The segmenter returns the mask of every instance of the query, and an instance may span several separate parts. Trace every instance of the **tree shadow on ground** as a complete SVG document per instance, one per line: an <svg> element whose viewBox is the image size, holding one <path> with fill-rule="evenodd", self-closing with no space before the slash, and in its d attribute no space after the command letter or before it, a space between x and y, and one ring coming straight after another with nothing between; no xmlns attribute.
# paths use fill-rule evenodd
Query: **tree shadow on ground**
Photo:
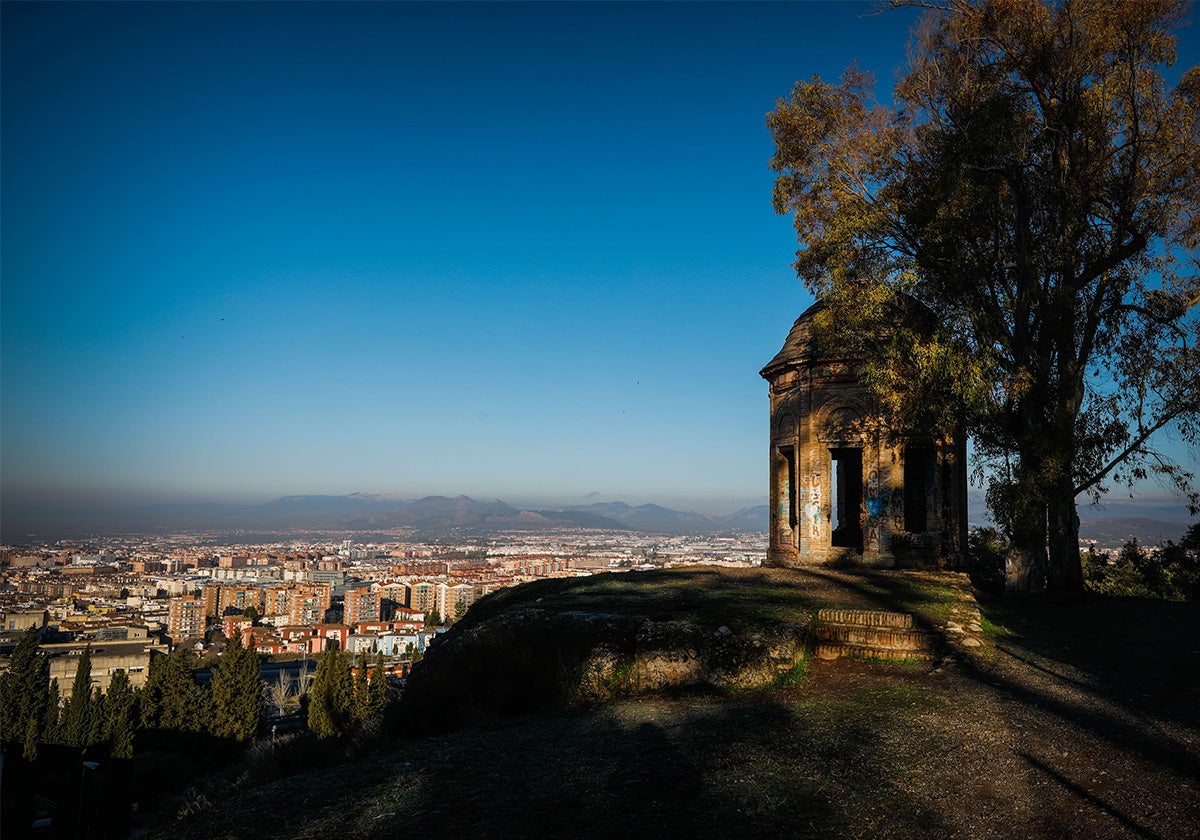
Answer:
<svg viewBox="0 0 1200 840"><path fill-rule="evenodd" d="M896 757L884 741L896 721L886 699L810 708L766 694L721 697L690 693L632 700L584 711L554 713L403 742L391 753L361 763L277 782L234 798L222 807L160 829L156 836L178 838L264 836L364 838L406 836L494 838L626 838L770 836L789 838L834 838L864 835L876 821L899 827L891 834L911 838L948 834L936 815L896 785L910 757ZM280 802L302 803L302 811L280 808Z"/></svg>
<svg viewBox="0 0 1200 840"><path fill-rule="evenodd" d="M981 600L981 613L1003 629L994 646L999 656L1012 660L1016 669L997 667L981 658L963 658L964 671L986 685L1001 689L1016 699L1046 708L1115 742L1138 751L1176 771L1195 777L1200 770L1200 758L1193 747L1147 720L1152 717L1193 727L1200 726L1200 643L1189 628L1200 626L1200 604L1091 596L1067 600L1037 599ZM808 569L803 573L827 580L882 610L912 611L917 627L940 634L945 631L931 616L941 609L938 592L918 577L892 573L834 574ZM1031 679L1027 671L1034 671L1046 679Z"/></svg>
<svg viewBox="0 0 1200 840"><path fill-rule="evenodd" d="M1200 726L1200 641L1194 629L1200 626L1200 604L1099 596L1088 596L1067 600L982 600L983 613L1007 631L996 643L1002 653L1048 671L1060 679L1075 679L1107 699L1133 709L1192 727Z"/></svg>

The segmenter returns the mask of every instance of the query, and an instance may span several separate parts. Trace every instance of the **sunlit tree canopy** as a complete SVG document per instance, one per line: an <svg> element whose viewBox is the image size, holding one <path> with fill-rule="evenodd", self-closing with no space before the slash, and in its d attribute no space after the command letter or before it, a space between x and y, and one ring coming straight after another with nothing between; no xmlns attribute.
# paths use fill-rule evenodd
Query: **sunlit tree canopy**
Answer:
<svg viewBox="0 0 1200 840"><path fill-rule="evenodd" d="M991 509L1013 540L1007 575L1012 588L1081 589L1076 498L1157 473L1198 506L1191 475L1155 447L1156 433L1168 426L1193 445L1200 437L1200 317L1197 249L1200 239L1200 68L1174 68L1176 36L1190 9L1177 0L950 0L939 3L892 3L928 9L913 37L909 61L888 105L877 101L873 76L853 66L837 81L801 81L767 118L776 144L774 208L793 217L799 245L795 267L805 285L829 304L821 326L829 339L855 348L864 359L866 377L900 424L956 423L973 434ZM935 327L913 330L893 318L916 303L932 313Z"/></svg>

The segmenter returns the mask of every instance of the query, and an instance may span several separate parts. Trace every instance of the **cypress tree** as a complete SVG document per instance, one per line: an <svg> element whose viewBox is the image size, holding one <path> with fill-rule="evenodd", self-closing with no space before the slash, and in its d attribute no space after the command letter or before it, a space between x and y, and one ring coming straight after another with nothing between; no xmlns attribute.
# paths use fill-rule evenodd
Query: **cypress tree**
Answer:
<svg viewBox="0 0 1200 840"><path fill-rule="evenodd" d="M87 711L86 729L83 746L89 746L107 741L109 734L106 697L98 685L94 690Z"/></svg>
<svg viewBox="0 0 1200 840"><path fill-rule="evenodd" d="M39 640L35 629L29 628L21 638L11 655L9 668L0 678L0 739L22 742L27 758L35 759L38 738L44 727L49 686L49 661L39 652Z"/></svg>
<svg viewBox="0 0 1200 840"><path fill-rule="evenodd" d="M353 683L354 705L354 718L356 723L361 724L370 719L371 713L368 693L369 689L367 660L365 656L359 656L357 663L357 670Z"/></svg>
<svg viewBox="0 0 1200 840"><path fill-rule="evenodd" d="M61 697L57 676L50 683L46 699L43 728L42 741L48 743L54 743L58 737L59 717L61 710Z"/></svg>
<svg viewBox="0 0 1200 840"><path fill-rule="evenodd" d="M87 745L90 727L90 713L93 697L91 681L91 667L90 644L88 644L80 656L71 692L63 711L61 720L62 738L63 742L69 745L82 747Z"/></svg>
<svg viewBox="0 0 1200 840"><path fill-rule="evenodd" d="M370 714L375 717L382 717L386 711L389 699L387 680L382 652L377 655L374 673L371 678L368 691Z"/></svg>
<svg viewBox="0 0 1200 840"><path fill-rule="evenodd" d="M319 658L316 674L310 693L308 709L308 727L321 738L340 737L349 731L353 713L353 685L349 670L347 658L344 652L335 649L325 651Z"/></svg>
<svg viewBox="0 0 1200 840"><path fill-rule="evenodd" d="M110 745L110 754L116 758L131 758L133 754L133 745L137 696L124 669L118 669L114 674L106 698L106 728Z"/></svg>
<svg viewBox="0 0 1200 840"><path fill-rule="evenodd" d="M258 652L243 646L240 634L235 632L215 669L211 688L212 710L210 730L215 736L247 741L256 732L262 715L263 691Z"/></svg>
<svg viewBox="0 0 1200 840"><path fill-rule="evenodd" d="M38 735L38 723L36 717L29 717L23 742L23 749L22 754L25 759L29 761L34 761L37 757Z"/></svg>
<svg viewBox="0 0 1200 840"><path fill-rule="evenodd" d="M141 720L144 727L199 732L204 728L207 700L206 691L196 684L193 674L195 656L189 648L180 646L168 656L159 656L151 661L150 673L141 697Z"/></svg>

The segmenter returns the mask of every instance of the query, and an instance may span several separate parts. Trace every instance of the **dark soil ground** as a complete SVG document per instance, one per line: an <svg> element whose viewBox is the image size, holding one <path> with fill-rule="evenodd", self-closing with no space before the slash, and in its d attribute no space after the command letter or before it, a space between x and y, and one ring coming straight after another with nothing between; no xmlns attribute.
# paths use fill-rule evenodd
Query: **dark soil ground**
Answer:
<svg viewBox="0 0 1200 840"><path fill-rule="evenodd" d="M849 661L811 662L803 685L766 691L641 696L599 706L494 722L446 735L390 742L366 757L265 782L253 762L238 775L199 781L179 807L190 815L160 826L155 837L441 838L728 837L743 834L789 837L1191 838L1200 834L1200 606L1147 601L1090 598L1064 603L982 601L982 642L977 648L951 644L946 658L932 666ZM740 572L697 578L712 599L698 598L683 578L668 596L657 578L643 596L667 609L728 610L719 595L756 587L776 591L765 605L746 598L746 617L761 606L772 620L829 605L913 608L927 626L947 621L955 597L947 578L773 570L756 576ZM600 597L604 588L588 594L559 593L565 600ZM630 578L603 586L637 586Z"/></svg>

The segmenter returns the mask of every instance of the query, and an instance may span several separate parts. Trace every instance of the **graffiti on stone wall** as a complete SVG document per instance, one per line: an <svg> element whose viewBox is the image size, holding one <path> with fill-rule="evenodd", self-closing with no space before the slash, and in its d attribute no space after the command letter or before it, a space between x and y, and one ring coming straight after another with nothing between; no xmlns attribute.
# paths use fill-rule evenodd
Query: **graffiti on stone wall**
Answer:
<svg viewBox="0 0 1200 840"><path fill-rule="evenodd" d="M882 501L880 497L880 472L878 466L872 466L868 473L864 496L865 520L864 537L865 547L873 549L879 549L884 537L881 527L880 514L882 510Z"/></svg>
<svg viewBox="0 0 1200 840"><path fill-rule="evenodd" d="M821 490L819 474L814 473L807 477L803 492L802 517L802 528L805 537L811 540L821 540Z"/></svg>
<svg viewBox="0 0 1200 840"><path fill-rule="evenodd" d="M904 513L904 496L902 488L892 488L890 496L889 515L893 523L902 522Z"/></svg>
<svg viewBox="0 0 1200 840"><path fill-rule="evenodd" d="M873 467L868 473L864 496L864 512L865 516L864 541L866 547L878 550L889 550L895 523L903 520L903 494L900 489L891 487L884 470Z"/></svg>

